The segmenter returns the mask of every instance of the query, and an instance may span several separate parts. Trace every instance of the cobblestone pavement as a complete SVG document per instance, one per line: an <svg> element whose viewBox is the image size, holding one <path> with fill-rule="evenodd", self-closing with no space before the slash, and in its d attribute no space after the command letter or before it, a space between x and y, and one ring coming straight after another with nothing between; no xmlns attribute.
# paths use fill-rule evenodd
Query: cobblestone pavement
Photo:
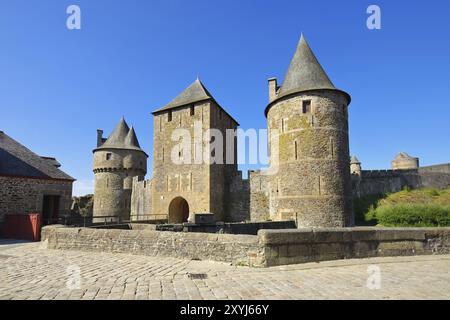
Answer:
<svg viewBox="0 0 450 320"><path fill-rule="evenodd" d="M450 256L434 256L379 258L337 261L286 266L263 269L230 266L224 263L182 260L172 258L137 256L125 254L96 253L50 250L43 248L40 243L17 244L0 243L0 299L186 299L384 299L450 299ZM381 273L380 282L374 277L377 270ZM76 275L79 270L81 277L78 283ZM79 284L79 289L73 289Z"/></svg>

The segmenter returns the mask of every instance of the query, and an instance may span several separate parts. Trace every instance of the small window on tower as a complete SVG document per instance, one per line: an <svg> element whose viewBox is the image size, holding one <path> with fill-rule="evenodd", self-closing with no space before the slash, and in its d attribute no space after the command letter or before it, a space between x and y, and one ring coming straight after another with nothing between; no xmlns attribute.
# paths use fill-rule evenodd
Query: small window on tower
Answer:
<svg viewBox="0 0 450 320"><path fill-rule="evenodd" d="M195 114L195 109L193 104L190 108L190 116L194 116Z"/></svg>
<svg viewBox="0 0 450 320"><path fill-rule="evenodd" d="M112 156L112 154L111 153L107 153L106 156L106 160L111 160Z"/></svg>
<svg viewBox="0 0 450 320"><path fill-rule="evenodd" d="M305 114L311 113L311 100L305 100L304 102L303 100L302 107L302 113Z"/></svg>
<svg viewBox="0 0 450 320"><path fill-rule="evenodd" d="M171 122L172 120L172 111L169 111L168 114L168 122Z"/></svg>

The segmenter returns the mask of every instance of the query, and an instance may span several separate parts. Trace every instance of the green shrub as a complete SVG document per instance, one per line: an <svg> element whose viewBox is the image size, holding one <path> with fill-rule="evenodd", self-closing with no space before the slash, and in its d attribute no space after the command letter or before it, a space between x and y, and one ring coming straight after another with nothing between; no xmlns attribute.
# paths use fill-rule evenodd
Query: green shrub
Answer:
<svg viewBox="0 0 450 320"><path fill-rule="evenodd" d="M375 225L377 222L366 218L365 215L372 210L378 206L378 202L382 199L388 195L382 194L377 194L375 195L369 195L359 198L353 199L353 204L355 217L355 221L356 225L360 226L367 225Z"/></svg>
<svg viewBox="0 0 450 320"><path fill-rule="evenodd" d="M398 205L386 206L380 206L376 208L371 208L365 215L366 220L371 221L375 220L380 225L388 227L445 227L450 226L450 206L444 206L436 204L396 204Z"/></svg>

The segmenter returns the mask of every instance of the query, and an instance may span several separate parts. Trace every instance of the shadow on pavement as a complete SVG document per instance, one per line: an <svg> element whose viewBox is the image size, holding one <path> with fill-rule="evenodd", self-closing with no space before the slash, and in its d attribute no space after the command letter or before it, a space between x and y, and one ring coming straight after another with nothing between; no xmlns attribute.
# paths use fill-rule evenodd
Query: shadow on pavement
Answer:
<svg viewBox="0 0 450 320"><path fill-rule="evenodd" d="M10 239L0 238L0 246L13 245L17 245L22 244L31 243L33 242L28 240Z"/></svg>

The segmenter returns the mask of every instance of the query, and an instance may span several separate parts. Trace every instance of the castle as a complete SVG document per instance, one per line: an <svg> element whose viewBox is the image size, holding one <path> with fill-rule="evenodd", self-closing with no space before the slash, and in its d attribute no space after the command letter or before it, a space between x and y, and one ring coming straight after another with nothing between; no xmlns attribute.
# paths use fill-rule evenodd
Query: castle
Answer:
<svg viewBox="0 0 450 320"><path fill-rule="evenodd" d="M237 130L239 124L218 102L198 79L168 104L154 112L153 157L153 178L145 181L147 155L140 147L134 130L122 119L107 139L102 138L103 131L98 131L97 147L94 151L95 196L94 209L94 220L101 221L103 216L112 216L126 220L138 221L147 220L181 223L194 220L194 214L212 214L215 221L235 222L295 220L297 227L349 227L354 225L352 198L356 193L370 193L374 184L381 190L400 188L411 182L409 173L417 178L418 160L402 154L394 162L394 172L376 173L361 170L361 165L355 156L350 162L348 126L348 109L351 99L350 94L335 88L302 35L281 86L277 84L277 78L268 79L269 99L265 112L267 120L270 164L269 169L264 171L250 171L247 180L237 168L237 146L227 139L219 155L213 146L216 134L226 135ZM182 146L173 137L178 135L180 131L189 136L195 136L197 130L207 133L207 137ZM208 156L202 161L183 161L194 159L198 151ZM380 185L376 180L378 176L388 182Z"/></svg>
<svg viewBox="0 0 450 320"><path fill-rule="evenodd" d="M351 99L349 94L335 88L302 35L286 74L282 85L278 86L276 78L268 79L269 102L265 110L269 135L270 174L264 171L251 171L245 181L237 167L237 146L224 146L222 157L234 161L204 161L187 164L174 162L172 157L191 157L200 147L211 157L217 158L211 148L213 137L196 142L187 150L183 150L171 137L177 129L184 129L193 136L197 122L203 132L213 130L226 136L228 130L236 130L239 124L218 102L198 79L167 105L154 111L153 176L149 181L144 180L147 155L140 147L134 131L122 119L108 138L104 139L100 130L94 155L95 192L94 217L113 216L134 220L165 220L171 223L181 223L192 219L194 214L211 213L217 221L276 220L295 220L299 227L341 227L353 225L348 128L348 106Z"/></svg>

